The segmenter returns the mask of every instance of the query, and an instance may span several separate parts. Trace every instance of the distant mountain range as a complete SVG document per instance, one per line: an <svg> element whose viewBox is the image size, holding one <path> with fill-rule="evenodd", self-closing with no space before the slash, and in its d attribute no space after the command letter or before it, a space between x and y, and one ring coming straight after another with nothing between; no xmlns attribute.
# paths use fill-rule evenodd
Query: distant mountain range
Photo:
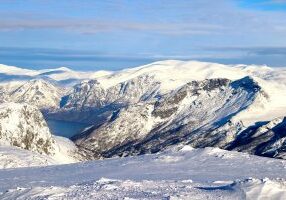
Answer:
<svg viewBox="0 0 286 200"><path fill-rule="evenodd" d="M193 61L182 61L168 60L153 63L139 67L117 71L79 72L64 68L41 70L30 70L0 65L0 101L3 109L9 107L13 109L22 106L28 106L29 115L39 112L34 108L39 108L46 119L53 119L86 123L91 125L81 133L71 138L76 145L73 150L76 160L104 158L118 156L138 155L159 152L173 146L187 144L196 147L218 147L223 149L243 151L258 155L286 159L286 122L284 118L286 114L286 70L282 68L272 68L265 66L225 65ZM29 145L24 143L17 144L5 136L9 126L5 130L0 128L0 141L9 141L9 145L16 146L41 153L48 154L41 146L37 146L38 140L29 140ZM35 129L30 130L23 135L17 135L15 140L34 137L39 131ZM14 110L22 121L25 116L20 109ZM0 120L0 127L8 123L8 118L4 122ZM45 124L44 118L40 118L40 123ZM37 123L33 121L28 123Z"/></svg>

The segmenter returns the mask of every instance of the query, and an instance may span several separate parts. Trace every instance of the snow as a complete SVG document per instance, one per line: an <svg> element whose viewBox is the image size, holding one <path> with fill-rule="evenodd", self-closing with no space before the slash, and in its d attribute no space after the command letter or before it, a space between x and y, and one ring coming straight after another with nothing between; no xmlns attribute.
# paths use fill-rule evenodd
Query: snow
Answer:
<svg viewBox="0 0 286 200"><path fill-rule="evenodd" d="M211 148L201 149L194 149L188 146L182 146L157 154L123 158L118 158L94 161L65 165L42 167L23 168L4 170L0 170L0 199L47 199L246 199L286 199L286 161L267 158L259 157L237 152L230 152L218 149Z"/></svg>
<svg viewBox="0 0 286 200"><path fill-rule="evenodd" d="M56 143L56 150L54 155L50 155L40 154L39 153L30 151L17 147L5 145L2 144L0 147L0 169L16 168L27 167L41 166L56 165L63 164L74 163L79 161L74 154L75 154L76 148L73 142L72 142L66 138L55 136L54 135Z"/></svg>
<svg viewBox="0 0 286 200"><path fill-rule="evenodd" d="M52 135L55 141L57 148L56 146L56 151L54 155L50 156L57 164L67 164L72 163L79 162L79 159L76 154L77 153L77 149L75 145L72 141L67 138Z"/></svg>
<svg viewBox="0 0 286 200"><path fill-rule="evenodd" d="M40 154L26 150L15 147L9 146L2 146L4 145L0 146L0 169L13 168L26 167L39 166L43 166L60 164L51 158L44 155Z"/></svg>
<svg viewBox="0 0 286 200"><path fill-rule="evenodd" d="M34 78L44 75L44 76L48 77L57 81L72 79L77 79L81 80L86 79L92 79L104 76L109 75L114 72L112 72L103 70L93 72L89 71L84 72L82 71L74 71L66 67L61 67L53 69L33 70L26 69L17 67L0 64L0 73L3 73L9 75L16 75L21 76L25 75L26 76L30 76Z"/></svg>
<svg viewBox="0 0 286 200"><path fill-rule="evenodd" d="M9 101L11 101L19 103L25 103L25 102L36 106L40 108L54 108L59 106L59 103L63 92L58 88L54 85L48 82L41 79L34 79L36 80L31 80L27 82L9 94Z"/></svg>
<svg viewBox="0 0 286 200"><path fill-rule="evenodd" d="M0 160L0 199L179 199L286 199L286 161L259 157L237 152L230 152L215 148L195 149L190 146L177 147L158 154L75 163L81 160L77 147L68 139L52 136L42 120L38 127L23 121L22 112L22 106L18 104L0 104L0 113L7 116L0 119L6 138L1 137ZM121 118L115 120L101 132L103 136L101 142L109 143L105 137L114 138L123 143L125 139L131 137L135 140L144 137L157 125L165 121L159 117L150 117L155 105L140 100L143 95L155 92L171 97L189 82L215 78L225 78L235 81L248 76L254 79L261 88L261 92L251 96L243 91L222 106L222 100L231 94L231 89L227 89L225 93L216 91L201 92L200 96L195 99L203 103L194 110L190 109L190 102L194 102L194 97L187 96L178 106L177 111L164 126L176 122L185 123L192 122L192 115L203 119L207 113L206 122L215 122L215 119L221 119L233 111L238 111L230 120L233 124L243 123L245 129L257 122L266 121L271 121L260 127L256 134L263 134L281 122L286 114L286 70L282 68L271 68L266 66L226 65L205 62L168 60L153 63L135 68L112 72L107 71L87 72L74 71L65 67L61 67L56 69L32 70L23 69L11 66L0 65L0 73L5 78L1 82L3 93L9 95L18 88L20 92L14 97L31 101L34 96L38 98L37 87L45 94L40 105L50 104L56 107L66 91L40 81L36 82L30 80L43 78L60 83L65 81L72 84L81 82L86 83L91 79L96 79L98 83L91 94L89 90L91 104L96 100L109 101L114 99L123 100L133 100L131 105L125 108L117 115ZM13 141L26 136L20 134L15 122L20 122L43 138L47 138L53 141L53 153L49 155L39 154L40 149L33 147L34 152L10 146L2 146L8 144L12 136ZM281 146L285 139L278 140L272 147ZM121 85L130 90L120 93ZM12 81L5 79L11 75ZM231 133L227 141L233 139ZM109 92L108 99L104 95ZM165 105L171 109L173 105ZM80 102L75 98L75 102Z"/></svg>
<svg viewBox="0 0 286 200"><path fill-rule="evenodd" d="M34 75L38 72L36 70L32 70L24 69L13 66L9 66L1 64L0 65L0 73L2 73L14 75Z"/></svg>
<svg viewBox="0 0 286 200"><path fill-rule="evenodd" d="M0 143L8 145L21 147L36 152L50 154L54 149L52 136L44 120L42 115L39 110L35 107L26 104L8 103L0 104L0 136Z"/></svg>
<svg viewBox="0 0 286 200"><path fill-rule="evenodd" d="M193 80L202 80L216 78L226 78L234 81L250 75L262 88L262 89L269 97L268 102L265 101L240 115L235 119L238 121L242 121L247 126L253 125L256 121L269 121L274 118L281 117L286 115L286 102L284 98L286 95L286 70L282 68L271 68L266 66L244 65L224 65L215 63L211 63L194 61L187 61L168 60L164 61L160 61L134 68L126 69L103 76L97 78L103 88L107 89L120 83L128 81L140 76L146 75L150 76L154 75L156 81L160 82L160 93L164 94L176 89Z"/></svg>

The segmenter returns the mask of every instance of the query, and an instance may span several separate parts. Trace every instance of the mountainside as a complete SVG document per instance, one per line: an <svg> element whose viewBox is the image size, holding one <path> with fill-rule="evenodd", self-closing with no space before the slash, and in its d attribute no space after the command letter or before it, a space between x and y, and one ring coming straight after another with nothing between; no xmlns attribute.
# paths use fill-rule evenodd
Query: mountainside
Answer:
<svg viewBox="0 0 286 200"><path fill-rule="evenodd" d="M255 125L249 127L241 132L233 142L228 145L227 150L233 150L246 152L258 155L266 156L270 157L286 159L286 117L282 118L278 118L273 120L269 122L259 123Z"/></svg>
<svg viewBox="0 0 286 200"><path fill-rule="evenodd" d="M101 156L108 157L115 155L140 154L150 152L157 152L171 145L182 143L189 143L196 147L215 146L223 147L235 138L236 134L241 130L243 125L239 123L232 125L236 130L231 133L229 129L227 133L219 132L215 133L215 129L231 124L231 117L246 109L253 104L258 104L262 101L267 101L267 95L255 81L249 77L244 78L233 82L227 79L209 79L202 81L193 81L168 94L161 96L158 100L154 101L153 100L129 106L112 115L112 119L89 133L85 133L75 138L76 142L81 148L90 150L94 153L95 157Z"/></svg>
<svg viewBox="0 0 286 200"><path fill-rule="evenodd" d="M286 159L286 70L269 68L265 66L251 66L239 65L231 66L191 61L162 61L139 67L115 72L76 72L66 68L39 70L28 70L6 66L0 68L0 199L121 199L125 198L158 199L250 199L261 198L286 199L285 177L286 161L271 158ZM82 132L69 139L52 135L45 119L59 120L88 123ZM82 161L93 160L103 158L109 159L76 163ZM270 158L257 157L249 154L254 154Z"/></svg>
<svg viewBox="0 0 286 200"><path fill-rule="evenodd" d="M7 101L10 101L18 103L28 103L32 105L36 106L39 108L58 108L63 91L62 91L57 87L50 83L44 80L40 79L38 80L33 80L29 81L22 85L18 88L10 93Z"/></svg>
<svg viewBox="0 0 286 200"><path fill-rule="evenodd" d="M78 152L78 150L74 144L67 139L53 136L50 132L46 122L43 117L42 113L35 107L27 104L5 103L0 105L0 142L1 146L5 146L4 155L1 149L0 153L3 154L0 159L4 167L9 161L9 157L15 157L15 164L7 164L7 166L26 166L34 165L52 164L67 163L76 162L84 159ZM18 161L18 154L26 155L27 159L22 158L22 160ZM33 164L33 157L38 157L38 161L36 160ZM19 148L17 149L9 148L11 146ZM29 153L23 150L27 150L32 151ZM14 156L11 152L15 152ZM28 157L32 157L31 161ZM6 156L10 153L10 156Z"/></svg>

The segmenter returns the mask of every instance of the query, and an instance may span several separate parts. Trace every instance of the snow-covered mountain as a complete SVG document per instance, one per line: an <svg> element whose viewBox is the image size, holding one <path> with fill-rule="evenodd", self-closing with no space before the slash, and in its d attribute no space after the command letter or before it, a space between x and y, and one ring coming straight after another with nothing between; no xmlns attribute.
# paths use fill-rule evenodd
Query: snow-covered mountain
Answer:
<svg viewBox="0 0 286 200"><path fill-rule="evenodd" d="M157 100L152 100L131 105L115 113L109 121L89 133L85 132L82 137L77 135L76 142L82 148L91 150L96 153L101 152L104 156L121 155L133 153L138 154L149 152L157 152L168 146L181 143L189 143L195 146L216 146L223 147L234 139L238 132L242 129L243 125L241 122L231 122L232 116L256 104L258 105L268 100L268 96L254 80L248 77L235 81L226 79L207 79L203 81L193 81L186 84L176 90L161 97ZM225 133L220 132L215 132L216 129L231 124L235 130L231 132L229 127L224 127Z"/></svg>
<svg viewBox="0 0 286 200"><path fill-rule="evenodd" d="M243 150L240 143L242 136L252 129L266 124L278 118L282 119L286 114L286 103L283 99L286 95L286 70L282 68L272 68L265 66L225 65L193 61L183 61L168 60L153 63L135 68L127 69L115 72L78 72L65 68L42 70L27 70L12 67L10 72L7 66L2 69L2 74L13 76L12 81L2 81L0 91L0 98L8 101L29 103L38 106L48 118L94 124L94 126L72 138L87 157L93 158L146 153L159 151L173 145L184 144L188 143L196 147L215 146L226 149L238 149L261 155L277 156L277 153L265 153L266 150L254 151L256 142L252 142ZM269 136L267 141L271 142L272 152L277 152L279 147L279 155L282 156L284 145L284 135L272 131L272 136L279 139L274 139ZM20 79L24 75L28 80Z"/></svg>
<svg viewBox="0 0 286 200"><path fill-rule="evenodd" d="M103 76L111 74L112 72L107 71L85 72L74 71L68 68L64 67L62 67L54 69L32 70L20 68L12 66L2 65L0 63L0 83L2 83L14 81L25 81L35 79L44 78L48 78L54 80L63 85L72 85L79 82L81 80L90 79L94 79Z"/></svg>
<svg viewBox="0 0 286 200"><path fill-rule="evenodd" d="M58 87L57 87L51 83L46 81L42 79L35 79L37 80L32 80L25 83L15 90L10 93L7 101L10 101L18 103L28 103L36 106L43 109L46 108L58 108L62 95L63 91Z"/></svg>
<svg viewBox="0 0 286 200"><path fill-rule="evenodd" d="M92 128L73 138L86 154L93 154L96 158L101 156L106 157L118 155L142 154L148 152L157 152L169 146L182 143L187 143L196 147L215 146L222 148L229 148L230 144L240 139L242 132L258 123L272 120L278 117L286 116L286 103L281 101L286 95L285 91L286 87L285 80L281 76L286 73L284 69L272 69L268 67L250 66L230 66L208 63L172 61L156 62L139 68L125 70L108 76L98 78L95 91L101 91L92 97L96 100L100 100L100 104L91 106L83 101L78 101L72 98L73 102L81 102L80 106L97 107L104 110L111 104L120 104L100 126L96 125ZM120 96L121 92L113 93L111 103L108 97L109 91L122 91L123 86L131 83L137 87L126 89L124 95L129 97L125 99ZM283 147L284 135L280 133L280 142ZM258 151L253 153L261 155ZM146 81L141 81L144 76ZM131 96L135 97L133 102ZM86 95L77 95L81 97Z"/></svg>

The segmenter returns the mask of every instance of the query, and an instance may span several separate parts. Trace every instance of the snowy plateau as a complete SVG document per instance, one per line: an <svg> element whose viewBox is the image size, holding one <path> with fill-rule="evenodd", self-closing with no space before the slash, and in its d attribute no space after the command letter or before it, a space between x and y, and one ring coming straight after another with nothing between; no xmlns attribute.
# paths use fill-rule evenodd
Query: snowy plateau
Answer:
<svg viewBox="0 0 286 200"><path fill-rule="evenodd" d="M227 65L194 61L165 60L138 67L115 71L80 72L63 67L55 69L33 70L4 65L0 66L0 199L286 199L286 70L282 68L273 68L266 66L244 65ZM81 124L81 130L62 138L49 124L50 120Z"/></svg>

